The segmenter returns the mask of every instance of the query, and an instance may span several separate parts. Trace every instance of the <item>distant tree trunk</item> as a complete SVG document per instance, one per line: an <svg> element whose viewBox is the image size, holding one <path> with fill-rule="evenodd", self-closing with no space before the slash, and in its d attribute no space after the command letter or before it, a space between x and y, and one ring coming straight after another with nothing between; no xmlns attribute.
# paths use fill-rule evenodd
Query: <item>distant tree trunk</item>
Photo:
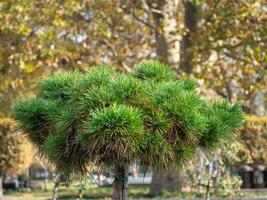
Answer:
<svg viewBox="0 0 267 200"><path fill-rule="evenodd" d="M182 64L181 64L184 71L189 74L192 73L193 68L192 63L193 56L191 50L192 44L191 37L192 33L196 31L197 19L197 9L196 5L192 3L188 0L185 0L183 1L184 5L184 23L187 30L187 32L185 36L183 37L182 48Z"/></svg>
<svg viewBox="0 0 267 200"><path fill-rule="evenodd" d="M180 3L181 0L171 0L173 1L165 0L156 0L156 10L153 14L154 21L155 25L155 30L156 50L158 58L165 63L168 64L177 70L179 69L180 59L180 53L181 35L179 29L178 15L179 11Z"/></svg>
<svg viewBox="0 0 267 200"><path fill-rule="evenodd" d="M170 171L162 172L154 171L152 177L152 182L150 188L150 192L153 194L157 194L164 191L172 192L179 191L181 190L182 182L182 175L176 171Z"/></svg>
<svg viewBox="0 0 267 200"><path fill-rule="evenodd" d="M127 200L128 198L128 167L124 166L119 166L115 169L114 174L113 190L112 199L115 200Z"/></svg>
<svg viewBox="0 0 267 200"><path fill-rule="evenodd" d="M59 188L61 181L62 183L62 174L58 173L60 174L55 174L53 178L54 185L52 195L52 200L57 200L58 194L58 186Z"/></svg>
<svg viewBox="0 0 267 200"><path fill-rule="evenodd" d="M52 200L57 200L58 186L59 188L60 182L61 181L56 181L54 184L54 186L52 196Z"/></svg>
<svg viewBox="0 0 267 200"><path fill-rule="evenodd" d="M45 174L48 175L49 173L48 169L44 163L40 158L36 156L36 160L37 159L44 170ZM44 181L44 190L47 191L48 190L47 186L48 182L48 178L49 177L45 176Z"/></svg>
<svg viewBox="0 0 267 200"><path fill-rule="evenodd" d="M156 50L158 58L165 63L171 66L178 72L184 70L190 73L192 70L192 66L188 64L191 62L185 62L185 58L186 59L192 58L186 52L184 62L188 65L184 67L180 67L181 61L181 50L185 51L189 48L190 44L189 39L190 35L189 33L187 37L182 50L181 46L182 37L179 25L180 23L178 19L179 9L182 5L182 0L156 0L156 10L153 15L155 26L156 31L155 32ZM181 174L176 171L169 171L162 173L155 171L153 173L151 185L150 190L151 193L159 193L165 190L169 192L180 191L182 186L183 178L182 174ZM189 12L185 16L186 20L186 25L190 25L190 28L195 26L194 22L190 18L191 14L195 13L193 7L189 7L186 3L187 7L185 10Z"/></svg>
<svg viewBox="0 0 267 200"><path fill-rule="evenodd" d="M206 187L205 200L210 200L210 189L211 185L212 173L213 172L212 169L213 165L212 167L212 163L210 163L209 168L208 177L208 181Z"/></svg>
<svg viewBox="0 0 267 200"><path fill-rule="evenodd" d="M3 183L2 172L0 172L0 200L3 200Z"/></svg>
<svg viewBox="0 0 267 200"><path fill-rule="evenodd" d="M257 92L252 96L250 100L251 102L251 104L250 113L258 116L265 116L266 114L266 106L265 99L267 92L263 91L259 91Z"/></svg>

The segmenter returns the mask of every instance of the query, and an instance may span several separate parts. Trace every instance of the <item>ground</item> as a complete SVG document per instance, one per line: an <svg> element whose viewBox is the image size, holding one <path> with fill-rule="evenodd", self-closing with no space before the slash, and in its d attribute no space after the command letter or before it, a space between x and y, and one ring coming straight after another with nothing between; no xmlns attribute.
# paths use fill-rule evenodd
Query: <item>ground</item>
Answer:
<svg viewBox="0 0 267 200"><path fill-rule="evenodd" d="M149 190L148 186L135 186L129 185L129 199L143 199L141 200L149 199L170 199L174 200L175 199L179 200L186 199L194 200L199 199L193 192L188 193L179 193L172 195L165 193L159 195L161 196L154 196L149 194ZM14 192L10 191L6 191L4 195L4 200L47 200L51 199L52 193L52 184L50 184L47 191L40 189L32 191L27 190ZM102 199L111 200L112 187L102 187L96 188L92 187L88 188L84 191L84 200L95 199ZM267 200L267 189L260 189L258 190L244 190L238 194L238 197L232 198L228 197L224 199L237 200L252 200L250 199L259 200ZM64 186L59 188L58 195L58 200L72 200L77 199L79 187L76 185L72 185L68 187ZM212 198L217 200L222 198Z"/></svg>

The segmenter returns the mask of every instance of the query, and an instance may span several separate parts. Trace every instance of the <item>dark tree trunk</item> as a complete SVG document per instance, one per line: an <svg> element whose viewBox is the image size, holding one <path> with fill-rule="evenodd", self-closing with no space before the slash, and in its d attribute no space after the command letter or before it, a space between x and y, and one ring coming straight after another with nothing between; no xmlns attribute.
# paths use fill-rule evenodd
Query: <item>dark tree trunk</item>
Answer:
<svg viewBox="0 0 267 200"><path fill-rule="evenodd" d="M128 167L126 166L119 166L115 169L114 174L113 190L112 199L115 200L127 200L128 198Z"/></svg>
<svg viewBox="0 0 267 200"><path fill-rule="evenodd" d="M2 172L0 172L0 200L3 200L3 179Z"/></svg>
<svg viewBox="0 0 267 200"><path fill-rule="evenodd" d="M192 73L193 68L192 63L193 56L192 53L192 48L191 50L192 44L191 37L194 32L196 31L197 19L197 9L196 5L195 5L188 0L184 0L184 24L188 31L184 37L183 36L182 51L182 67L185 72L189 74Z"/></svg>
<svg viewBox="0 0 267 200"><path fill-rule="evenodd" d="M179 191L181 190L182 182L182 175L175 171L160 172L154 171L153 174L152 179L152 183L150 187L150 191L152 194L156 194L160 193L164 191L172 192Z"/></svg>

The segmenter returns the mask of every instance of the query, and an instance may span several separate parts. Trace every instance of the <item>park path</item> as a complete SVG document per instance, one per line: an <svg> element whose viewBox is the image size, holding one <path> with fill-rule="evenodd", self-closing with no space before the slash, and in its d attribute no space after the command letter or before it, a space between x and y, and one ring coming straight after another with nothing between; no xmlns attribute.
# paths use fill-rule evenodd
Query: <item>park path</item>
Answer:
<svg viewBox="0 0 267 200"><path fill-rule="evenodd" d="M20 195L15 195L17 196L11 195L5 195L4 198L6 200L49 200L52 198L49 196L42 196L31 194L24 194ZM267 196L262 196L264 197L244 197L230 198L224 199L227 200L267 200ZM145 199L144 199L140 198L141 199L136 199L136 200L204 200L200 198L196 199L193 199L171 198L164 199L164 198ZM224 200L223 198L211 198L211 200ZM65 200L74 200L72 199L64 199ZM92 200L90 199L82 199L85 200ZM135 200L135 199L130 199L131 200ZM60 200L64 200L62 199L60 199ZM94 200L96 200L95 198Z"/></svg>
<svg viewBox="0 0 267 200"><path fill-rule="evenodd" d="M23 194L9 195L4 195L4 200L48 200L52 198L49 196L41 196L28 193L27 194Z"/></svg>

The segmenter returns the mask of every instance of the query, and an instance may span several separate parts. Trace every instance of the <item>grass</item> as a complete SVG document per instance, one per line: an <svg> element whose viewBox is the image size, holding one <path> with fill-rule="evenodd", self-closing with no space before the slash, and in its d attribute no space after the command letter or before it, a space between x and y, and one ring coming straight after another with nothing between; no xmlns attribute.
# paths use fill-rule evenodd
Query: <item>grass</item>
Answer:
<svg viewBox="0 0 267 200"><path fill-rule="evenodd" d="M194 199L200 195L192 192L172 193L172 194L165 192L161 193L156 196L149 193L149 187L146 185L129 185L129 199L147 199L155 197L158 199L174 198L189 199ZM4 196L4 200L50 200L52 195L52 191L53 185L51 182L48 186L48 190L46 191L42 189L31 190L13 191L5 191ZM83 199L111 199L112 187L108 186L109 187L96 187L98 188L90 187L85 189L83 195ZM58 194L58 200L72 200L77 199L79 187L74 184L67 186L63 186L59 187ZM237 197L248 197L246 198L253 197L267 197L267 189L253 189L251 190L244 190L237 194L236 193Z"/></svg>
<svg viewBox="0 0 267 200"><path fill-rule="evenodd" d="M128 192L129 199L148 199L156 197L157 198L163 199L176 197L177 198L181 198L192 199L197 196L192 193L175 193L171 194L166 192L161 193L156 195L149 193L149 186L145 185L129 185ZM53 184L51 182L48 186L48 190L46 191L42 189L31 190L13 191L6 191L4 195L5 200L47 200L51 199L52 193ZM111 199L112 191L112 186L107 186L105 187L90 187L83 191L83 199ZM72 200L77 199L79 187L75 183L67 187L63 186L59 187L58 192L58 200Z"/></svg>
<svg viewBox="0 0 267 200"><path fill-rule="evenodd" d="M46 191L42 189L31 190L13 191L5 191L4 196L5 196L5 200L46 200L51 199L52 193L52 184L49 184L48 189L47 191ZM101 187L93 188L93 187L85 189L83 193L83 198L86 199L103 199L111 197L112 193L112 189L111 185L106 187ZM59 187L58 192L58 199L61 200L66 200L75 199L78 197L78 193L79 187L75 186L76 185L72 185L68 187L64 186ZM149 192L149 190L148 186L134 186L130 185L129 188L129 198L135 198L133 199L144 198L148 198L152 197Z"/></svg>

